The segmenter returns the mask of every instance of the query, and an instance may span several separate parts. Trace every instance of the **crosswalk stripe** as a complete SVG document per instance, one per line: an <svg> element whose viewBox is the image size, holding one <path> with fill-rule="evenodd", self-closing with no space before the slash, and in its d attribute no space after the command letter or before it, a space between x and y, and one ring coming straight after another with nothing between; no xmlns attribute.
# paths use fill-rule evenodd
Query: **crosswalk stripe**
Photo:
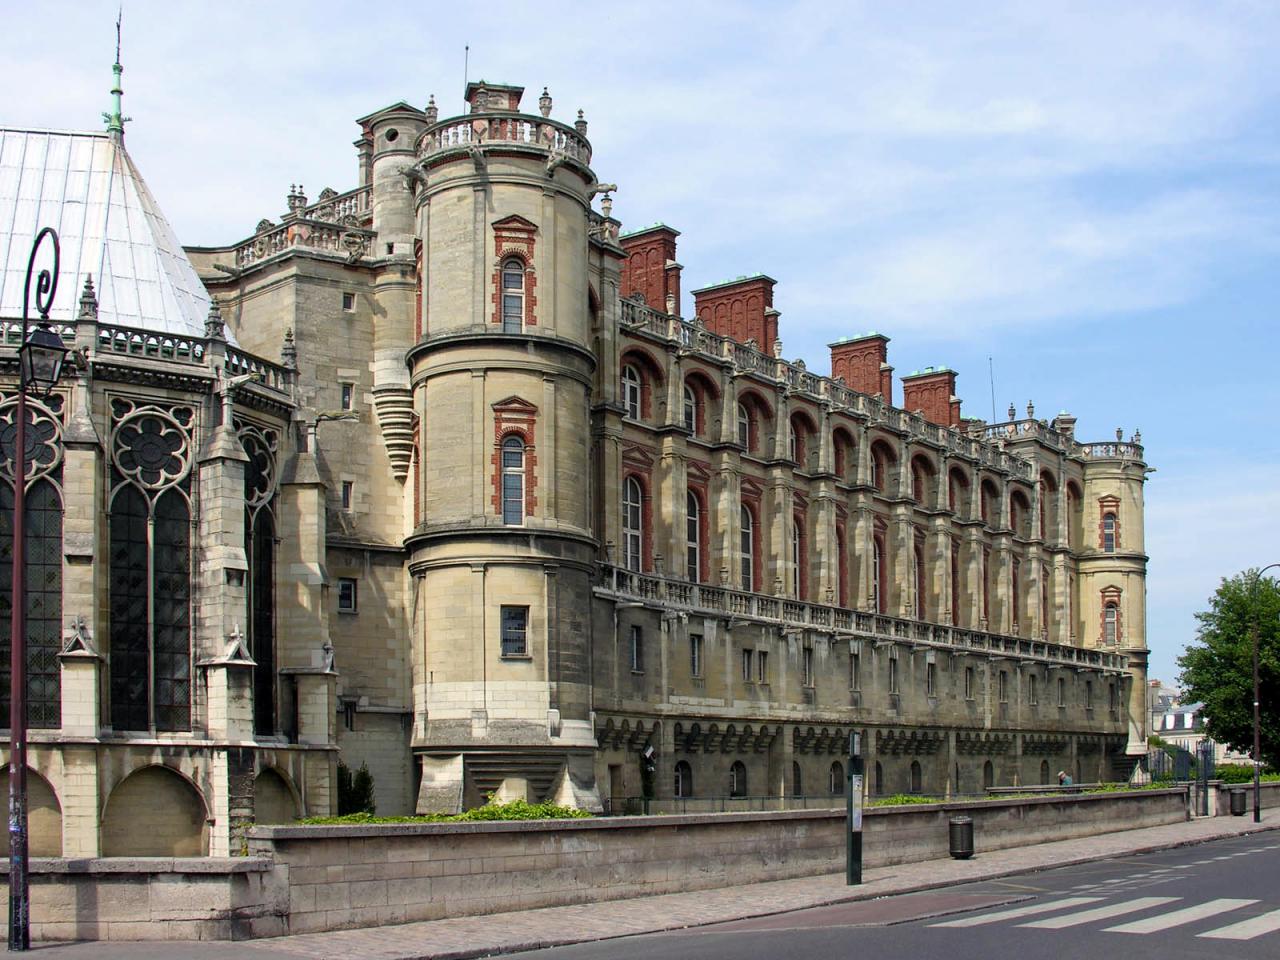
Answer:
<svg viewBox="0 0 1280 960"><path fill-rule="evenodd" d="M1116 932L1142 934L1160 931L1251 905L1259 901L1255 899L1218 898L1204 903L1148 918L1106 928L1104 932Z"/></svg>
<svg viewBox="0 0 1280 960"><path fill-rule="evenodd" d="M968 927L1025 917L1096 902L1103 898L1097 897L1070 897L1061 900L1037 903L1030 905L978 916L973 916L932 924L935 927Z"/></svg>
<svg viewBox="0 0 1280 960"><path fill-rule="evenodd" d="M1249 940L1266 933L1280 930L1280 910L1275 910L1243 921L1197 935L1201 938L1236 940Z"/></svg>
<svg viewBox="0 0 1280 960"><path fill-rule="evenodd" d="M1020 925L1027 928L1059 929L1105 919L1154 907L1177 901L1180 897L1145 897L1070 914L1065 916L1049 918Z"/></svg>

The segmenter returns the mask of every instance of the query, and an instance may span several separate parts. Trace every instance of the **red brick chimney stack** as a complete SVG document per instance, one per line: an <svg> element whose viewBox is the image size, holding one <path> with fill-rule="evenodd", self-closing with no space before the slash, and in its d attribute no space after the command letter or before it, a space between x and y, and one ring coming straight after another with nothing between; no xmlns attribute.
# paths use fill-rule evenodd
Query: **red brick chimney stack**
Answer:
<svg viewBox="0 0 1280 960"><path fill-rule="evenodd" d="M629 233L620 238L620 244L628 255L622 266L621 283L621 297L629 297L638 292L643 296L646 304L657 310L680 315L680 275L682 267L676 260L676 241L679 231L660 223L651 227Z"/></svg>
<svg viewBox="0 0 1280 960"><path fill-rule="evenodd" d="M711 332L743 343L754 338L760 351L771 355L778 336L779 312L773 309L773 295L774 279L762 274L756 274L694 290L695 312Z"/></svg>
<svg viewBox="0 0 1280 960"><path fill-rule="evenodd" d="M892 403L892 367L887 364L887 345L890 339L875 332L830 344L833 378L842 378L849 388L871 395L880 394L886 402Z"/></svg>
<svg viewBox="0 0 1280 960"><path fill-rule="evenodd" d="M919 411L927 421L947 427L958 427L960 423L960 410L961 402L955 395L956 372L947 368L928 367L921 371L902 377L904 401L903 408L912 413Z"/></svg>

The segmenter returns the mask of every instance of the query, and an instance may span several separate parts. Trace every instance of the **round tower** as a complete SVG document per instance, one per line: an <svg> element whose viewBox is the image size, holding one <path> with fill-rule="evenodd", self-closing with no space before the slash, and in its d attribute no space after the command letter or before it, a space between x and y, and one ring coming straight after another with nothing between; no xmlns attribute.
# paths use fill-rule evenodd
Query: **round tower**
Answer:
<svg viewBox="0 0 1280 960"><path fill-rule="evenodd" d="M414 624L415 753L422 759L419 810L449 810L480 803L488 793L596 807L589 691L591 572L597 546L590 531L589 404L594 363L588 305L588 210L594 184L585 120L571 126L550 119L550 96L540 99L540 116L520 113L521 88L479 83L466 88L467 114L440 121L429 106L410 178L415 186L416 236L420 244L418 338L407 354L420 442L414 532L407 541L416 592Z"/></svg>

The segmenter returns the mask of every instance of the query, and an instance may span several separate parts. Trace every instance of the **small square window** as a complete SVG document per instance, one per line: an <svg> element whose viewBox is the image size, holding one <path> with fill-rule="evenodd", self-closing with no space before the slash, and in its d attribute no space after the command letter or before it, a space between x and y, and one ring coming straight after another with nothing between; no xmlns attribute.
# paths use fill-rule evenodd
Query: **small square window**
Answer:
<svg viewBox="0 0 1280 960"><path fill-rule="evenodd" d="M343 410L352 410L354 402L354 384L345 382L340 385L341 393L341 399L340 408Z"/></svg>
<svg viewBox="0 0 1280 960"><path fill-rule="evenodd" d="M354 498L354 485L353 481L342 481L341 486L341 506L344 511L348 511L352 510Z"/></svg>
<svg viewBox="0 0 1280 960"><path fill-rule="evenodd" d="M356 578L338 578L338 613L356 613L358 609L358 593L357 588L358 584Z"/></svg>
<svg viewBox="0 0 1280 960"><path fill-rule="evenodd" d="M354 312L356 304L355 293L344 291L342 294L342 308L344 312Z"/></svg>
<svg viewBox="0 0 1280 960"><path fill-rule="evenodd" d="M501 656L506 657L528 657L527 639L528 607L503 605L500 609L501 637Z"/></svg>

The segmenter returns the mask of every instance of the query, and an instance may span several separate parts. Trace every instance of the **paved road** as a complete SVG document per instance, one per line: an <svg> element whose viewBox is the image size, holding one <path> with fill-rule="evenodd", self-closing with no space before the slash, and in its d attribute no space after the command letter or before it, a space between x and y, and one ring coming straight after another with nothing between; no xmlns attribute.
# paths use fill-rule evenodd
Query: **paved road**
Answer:
<svg viewBox="0 0 1280 960"><path fill-rule="evenodd" d="M1128 960L1224 960L1273 960L1280 955L1280 835L1263 833L1186 848L1062 868L1028 876L955 886L927 892L837 905L681 931L508 955L514 960L670 960L673 956L686 960L810 960L817 957L875 956L878 960L1000 960L1064 960L1120 956Z"/></svg>

